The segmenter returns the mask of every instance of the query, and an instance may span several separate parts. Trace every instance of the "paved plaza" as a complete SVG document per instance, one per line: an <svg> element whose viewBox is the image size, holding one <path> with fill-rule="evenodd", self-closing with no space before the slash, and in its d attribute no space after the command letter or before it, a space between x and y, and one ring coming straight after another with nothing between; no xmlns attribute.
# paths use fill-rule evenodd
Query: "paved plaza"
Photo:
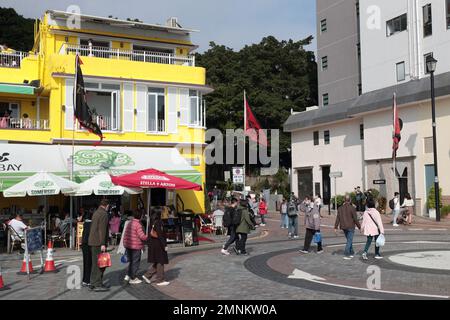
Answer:
<svg viewBox="0 0 450 320"><path fill-rule="evenodd" d="M385 259L375 261L373 245L369 253L369 260L363 260L360 255L366 239L356 231L354 242L356 254L352 260L343 260L345 239L342 233L335 234L333 230L334 218L326 216L322 221L322 230L324 241L324 254L317 254L315 245L307 256L298 252L303 246L304 229L302 216L300 220L300 240L287 240L287 229L279 229L278 214L271 213L266 227L259 228L248 241L249 256L224 256L219 253L223 237L214 237L216 242L188 248L174 247L170 249L170 262L166 270L166 279L172 283L165 288L146 284L130 285L123 282L127 267L120 262L120 258L112 250L113 266L105 273L105 279L111 286L111 291L103 293L94 293L85 288L73 288L75 284L72 272L82 266L81 253L58 248L55 257L59 272L55 274L32 274L30 280L25 276L16 274L21 264L20 257L16 255L2 255L1 260L4 281L9 289L0 292L0 299L82 299L86 300L99 299L140 299L163 300L173 299L204 300L258 300L363 299L449 299L450 295L450 220L445 220L439 224L419 218L414 225L394 228L388 224L390 217L384 217L387 242L381 253ZM148 268L145 252L140 269L140 275ZM40 265L38 256L33 256L34 265Z"/></svg>

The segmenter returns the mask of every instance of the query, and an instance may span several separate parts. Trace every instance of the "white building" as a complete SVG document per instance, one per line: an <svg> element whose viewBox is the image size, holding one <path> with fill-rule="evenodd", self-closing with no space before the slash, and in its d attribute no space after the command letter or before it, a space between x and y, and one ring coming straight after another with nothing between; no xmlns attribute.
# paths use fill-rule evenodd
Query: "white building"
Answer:
<svg viewBox="0 0 450 320"><path fill-rule="evenodd" d="M344 0L352 3L356 6L355 14L360 13L360 33L362 94L358 97L334 104L332 95L328 106L292 115L285 124L284 129L292 134L293 191L299 196L320 193L325 200L335 193L344 194L359 186L364 189L375 188L388 199L398 190L403 195L409 192L416 200L416 213L424 216L427 212L427 194L434 181L431 114L430 89L430 80L425 68L425 56L431 53L438 61L435 76L439 176L444 202L450 202L450 141L449 137L450 120L450 0L398 0L394 1ZM400 116L404 123L398 156L397 171L401 178L396 178L393 173L392 154L392 96L396 93ZM330 172L343 172L343 177L338 179L336 191L328 176ZM329 24L327 28L340 28ZM319 68L319 73L329 71ZM329 57L328 63L334 59Z"/></svg>

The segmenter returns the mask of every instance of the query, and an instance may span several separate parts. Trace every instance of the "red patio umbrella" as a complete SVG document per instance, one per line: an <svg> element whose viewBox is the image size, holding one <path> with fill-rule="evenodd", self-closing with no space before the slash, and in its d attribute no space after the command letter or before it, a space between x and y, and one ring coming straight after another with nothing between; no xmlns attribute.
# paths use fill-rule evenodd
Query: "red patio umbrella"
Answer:
<svg viewBox="0 0 450 320"><path fill-rule="evenodd" d="M176 177L154 169L146 169L134 173L117 176L111 176L111 179L114 184L125 187L155 188L159 188L177 190L181 189L184 190L190 190L201 191L202 187L199 185L186 180L181 178Z"/></svg>
<svg viewBox="0 0 450 320"><path fill-rule="evenodd" d="M199 185L183 179L165 173L155 169L146 169L134 173L117 176L111 176L111 180L114 184L125 187L134 188L138 187L147 189L156 188L160 188L174 190L188 190L201 191L202 187ZM147 192L147 223L146 232L148 235L148 230L150 206L150 192Z"/></svg>

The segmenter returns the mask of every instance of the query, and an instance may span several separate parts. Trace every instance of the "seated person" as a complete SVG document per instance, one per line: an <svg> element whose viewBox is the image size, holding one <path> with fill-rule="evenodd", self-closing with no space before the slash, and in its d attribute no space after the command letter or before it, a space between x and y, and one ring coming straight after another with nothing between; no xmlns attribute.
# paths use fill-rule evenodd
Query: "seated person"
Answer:
<svg viewBox="0 0 450 320"><path fill-rule="evenodd" d="M76 223L76 220L71 218L69 213L66 213L65 216L64 220L60 222L59 226L58 226L61 233L63 235L70 231L70 227L75 223Z"/></svg>
<svg viewBox="0 0 450 320"><path fill-rule="evenodd" d="M10 221L8 225L14 230L21 239L24 239L25 235L25 230L28 229L28 225L27 227L23 222L23 218L22 215L18 213L15 218ZM19 240L16 235L14 235L16 240Z"/></svg>
<svg viewBox="0 0 450 320"><path fill-rule="evenodd" d="M120 226L121 222L121 218L117 210L118 209L114 209L112 218L110 219L109 224L109 228L111 235L119 233Z"/></svg>

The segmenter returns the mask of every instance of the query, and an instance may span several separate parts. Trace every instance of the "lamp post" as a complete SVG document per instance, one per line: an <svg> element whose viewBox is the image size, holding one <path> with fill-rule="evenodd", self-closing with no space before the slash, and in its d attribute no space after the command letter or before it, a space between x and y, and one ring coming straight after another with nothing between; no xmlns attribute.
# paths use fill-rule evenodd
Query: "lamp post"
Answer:
<svg viewBox="0 0 450 320"><path fill-rule="evenodd" d="M431 91L432 113L432 119L433 141L434 165L434 169L435 177L434 179L435 193L436 221L440 222L440 202L439 195L440 187L439 189L438 169L437 150L436 127L435 97L434 74L436 67L437 61L431 55L427 57L426 64L427 69L430 74L431 84Z"/></svg>

